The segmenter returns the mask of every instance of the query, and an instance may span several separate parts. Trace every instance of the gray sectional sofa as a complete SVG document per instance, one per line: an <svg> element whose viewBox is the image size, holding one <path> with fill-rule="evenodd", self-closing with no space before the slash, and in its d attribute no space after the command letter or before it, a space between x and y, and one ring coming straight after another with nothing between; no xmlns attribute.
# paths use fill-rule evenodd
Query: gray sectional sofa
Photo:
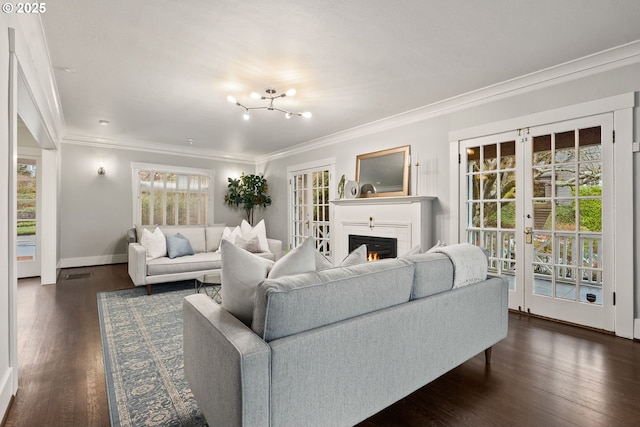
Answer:
<svg viewBox="0 0 640 427"><path fill-rule="evenodd" d="M501 276L485 276L484 280L454 289L455 264L443 253L428 253L266 280L257 287L252 325L247 326L205 295L193 294L184 299L184 368L187 381L210 426L349 426L360 422L411 393L483 351L490 358L490 348L508 334L507 281Z"/></svg>
<svg viewBox="0 0 640 427"><path fill-rule="evenodd" d="M141 229L132 228L127 231L128 247L128 273L135 286L147 286L147 294L151 294L151 286L155 284L188 280L206 276L207 282L220 283L221 255L218 250L225 226L225 224L206 226L163 226L159 227L165 235L174 235L178 232L188 239L195 254L173 258L166 256L148 260L145 249L139 242ZM255 254L276 261L282 254L282 241L273 239L267 239L270 252Z"/></svg>

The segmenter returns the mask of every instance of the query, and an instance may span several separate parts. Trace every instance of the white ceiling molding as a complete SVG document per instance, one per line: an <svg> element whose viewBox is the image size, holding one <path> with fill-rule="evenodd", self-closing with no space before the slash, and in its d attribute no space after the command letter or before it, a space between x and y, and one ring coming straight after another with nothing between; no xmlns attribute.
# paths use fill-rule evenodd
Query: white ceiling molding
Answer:
<svg viewBox="0 0 640 427"><path fill-rule="evenodd" d="M254 157L233 155L190 147L179 147L170 145L144 142L129 141L125 142L118 140L107 139L76 135L68 135L60 141L65 144L89 146L100 148L105 148L125 150L158 153L172 155L178 155L186 157L202 158L219 161L233 163L240 163L254 165L256 164Z"/></svg>
<svg viewBox="0 0 640 427"><path fill-rule="evenodd" d="M47 149L57 148L56 144L66 128L55 80L53 74L53 68L51 62L44 32L40 19L33 19L19 20L16 24L16 54L19 64L19 70L33 102L40 115L47 137L51 140Z"/></svg>
<svg viewBox="0 0 640 427"><path fill-rule="evenodd" d="M528 127L538 126L556 122L601 114L634 107L635 105L635 92L629 92L613 96L549 110L509 119L497 122L489 123L479 126L449 132L449 139L451 143L468 139L497 134L508 131Z"/></svg>
<svg viewBox="0 0 640 427"><path fill-rule="evenodd" d="M272 160L297 154L361 137L451 113L528 92L595 74L619 68L640 62L640 41L636 41L600 52L506 81L457 96L360 126L313 140L298 144L289 148L256 158L256 163L264 163Z"/></svg>

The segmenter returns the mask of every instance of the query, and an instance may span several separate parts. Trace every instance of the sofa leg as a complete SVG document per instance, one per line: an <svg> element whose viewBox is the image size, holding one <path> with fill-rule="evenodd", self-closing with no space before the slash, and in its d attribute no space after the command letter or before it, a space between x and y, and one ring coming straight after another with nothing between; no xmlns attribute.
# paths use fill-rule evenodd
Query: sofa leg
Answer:
<svg viewBox="0 0 640 427"><path fill-rule="evenodd" d="M146 285L147 295L151 295L151 285L149 284Z"/></svg>
<svg viewBox="0 0 640 427"><path fill-rule="evenodd" d="M490 365L491 361L492 351L492 347L490 347L485 350L485 361L486 365Z"/></svg>

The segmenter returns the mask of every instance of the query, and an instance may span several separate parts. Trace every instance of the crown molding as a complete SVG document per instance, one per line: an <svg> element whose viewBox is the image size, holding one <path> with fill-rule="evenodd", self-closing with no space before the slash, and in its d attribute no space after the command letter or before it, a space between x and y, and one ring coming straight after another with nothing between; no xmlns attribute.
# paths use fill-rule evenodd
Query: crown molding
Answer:
<svg viewBox="0 0 640 427"><path fill-rule="evenodd" d="M137 141L125 141L70 134L61 139L63 143L159 153L201 158L226 162L257 165L362 137L474 107L551 86L630 65L640 62L640 39L629 43L492 85L443 100L359 126L300 143L285 149L262 156L252 156L234 155L212 150L206 150L190 147L178 147L165 144Z"/></svg>
<svg viewBox="0 0 640 427"><path fill-rule="evenodd" d="M518 77L463 94L343 131L312 140L257 158L256 163L263 163L346 141L459 111L565 82L634 64L640 62L640 39L632 42Z"/></svg>
<svg viewBox="0 0 640 427"><path fill-rule="evenodd" d="M141 141L124 141L112 139L100 138L83 135L70 134L65 136L61 141L64 144L88 146L100 148L118 149L123 150L148 152L206 159L232 163L241 163L255 165L255 158L251 156L241 156L228 154L212 150L201 149L192 147L182 147L165 144L145 142Z"/></svg>

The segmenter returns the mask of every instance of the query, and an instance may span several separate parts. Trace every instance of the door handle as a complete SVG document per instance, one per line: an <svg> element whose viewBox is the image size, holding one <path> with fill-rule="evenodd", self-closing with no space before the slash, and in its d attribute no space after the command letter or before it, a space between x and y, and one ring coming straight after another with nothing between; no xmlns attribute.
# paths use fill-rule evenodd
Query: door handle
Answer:
<svg viewBox="0 0 640 427"><path fill-rule="evenodd" d="M533 235L532 231L533 231L532 227L526 227L525 230L525 243L528 244L532 244L532 239Z"/></svg>

